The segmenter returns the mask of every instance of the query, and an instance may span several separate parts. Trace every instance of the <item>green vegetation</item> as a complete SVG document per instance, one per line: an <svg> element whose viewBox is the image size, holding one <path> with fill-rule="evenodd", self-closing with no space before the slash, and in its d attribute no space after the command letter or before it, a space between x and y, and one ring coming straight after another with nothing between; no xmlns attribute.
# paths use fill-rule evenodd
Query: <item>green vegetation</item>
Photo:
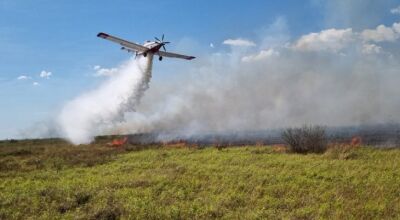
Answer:
<svg viewBox="0 0 400 220"><path fill-rule="evenodd" d="M215 218L236 219L313 219L318 218L349 219L400 219L400 149L376 149L368 147L335 147L323 154L300 154L288 153L280 147L254 146L219 148L212 147L204 148L189 147L127 146L122 149L107 147L104 140L92 145L82 146L72 146L60 140L44 140L8 141L0 142L0 219L194 219L211 219Z"/></svg>

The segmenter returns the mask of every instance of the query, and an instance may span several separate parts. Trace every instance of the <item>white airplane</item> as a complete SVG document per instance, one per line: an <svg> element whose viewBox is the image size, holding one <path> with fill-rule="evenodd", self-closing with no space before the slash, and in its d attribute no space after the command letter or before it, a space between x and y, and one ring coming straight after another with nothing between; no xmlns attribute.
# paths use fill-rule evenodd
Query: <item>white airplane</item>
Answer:
<svg viewBox="0 0 400 220"><path fill-rule="evenodd" d="M155 38L156 41L147 41L142 45L124 40L114 36L104 33L100 32L97 36L98 37L112 41L121 45L121 49L130 52L137 54L135 56L142 55L145 57L149 54L154 54L159 56L159 60L161 61L164 57L181 58L182 59L191 60L195 58L194 56L190 56L179 54L168 52L166 52L165 45L171 42L164 42L164 33L162 36L161 40L156 37ZM161 47L165 50L164 51L160 51Z"/></svg>

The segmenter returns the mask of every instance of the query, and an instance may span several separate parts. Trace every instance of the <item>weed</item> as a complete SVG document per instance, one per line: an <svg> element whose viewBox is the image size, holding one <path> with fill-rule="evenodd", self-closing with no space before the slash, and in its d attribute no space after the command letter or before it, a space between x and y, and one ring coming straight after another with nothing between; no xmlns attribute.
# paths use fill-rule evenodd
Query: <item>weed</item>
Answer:
<svg viewBox="0 0 400 220"><path fill-rule="evenodd" d="M218 143L214 145L216 146L215 147L220 151L221 151L229 146L225 145L227 144Z"/></svg>
<svg viewBox="0 0 400 220"><path fill-rule="evenodd" d="M135 151L140 151L148 149L156 149L161 147L157 145L150 145L144 144L142 145L128 145L123 149L126 149L124 150L128 152Z"/></svg>
<svg viewBox="0 0 400 220"><path fill-rule="evenodd" d="M89 193L83 192L79 192L75 194L75 199L77 206L80 206L85 204L90 201L91 195Z"/></svg>
<svg viewBox="0 0 400 220"><path fill-rule="evenodd" d="M359 148L357 145L347 144L333 144L328 147L328 149L325 154L326 156L327 157L331 159L341 159L343 160L354 159L358 156L357 155L356 149Z"/></svg>
<svg viewBox="0 0 400 220"><path fill-rule="evenodd" d="M96 212L92 217L92 219L101 220L113 220L120 219L120 217L122 213L122 209L120 205L113 197L109 197L107 200L107 202L106 206L97 211Z"/></svg>

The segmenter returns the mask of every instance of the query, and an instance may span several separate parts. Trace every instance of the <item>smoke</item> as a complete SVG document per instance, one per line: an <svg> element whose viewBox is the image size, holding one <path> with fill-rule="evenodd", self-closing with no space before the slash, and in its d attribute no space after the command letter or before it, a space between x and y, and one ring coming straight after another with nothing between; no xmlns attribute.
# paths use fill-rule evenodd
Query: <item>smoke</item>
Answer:
<svg viewBox="0 0 400 220"><path fill-rule="evenodd" d="M400 95L400 71L399 54L400 22L386 27L382 25L362 30L356 31L351 28L337 29L333 28L297 37L289 36L288 26L285 19L280 18L268 30L277 32L255 40L251 47L233 45L229 45L229 50L221 50L211 53L207 53L190 62L187 68L178 68L184 61L174 63L173 80L153 81L152 89L146 91L151 75L151 59L131 60L119 68L116 74L96 90L86 93L67 104L60 115L59 120L64 136L74 143L89 143L94 135L110 133L130 134L151 132L161 134L158 138L191 137L213 133L235 133L276 129L307 124L316 124L328 126L352 126L387 123L400 123Z"/></svg>
<svg viewBox="0 0 400 220"><path fill-rule="evenodd" d="M372 26L376 26L383 22L390 14L390 9L398 5L398 0L382 0L378 1L372 0L338 0L334 1L326 0L311 0L311 3L316 6L319 6L315 9L322 11L323 19L326 27L332 27L342 27L340 28L351 27L357 30L365 28Z"/></svg>
<svg viewBox="0 0 400 220"><path fill-rule="evenodd" d="M302 36L291 42L285 42L280 45L268 48L261 39L262 45L257 49L239 50L233 46L230 51L209 54L192 63L193 67L175 71L179 78L169 82L153 82L153 87L148 92L136 112L127 114L126 121L117 125L118 129L128 133L155 132L187 137L215 132L239 132L272 129L305 124L317 124L331 126L346 126L385 123L400 123L400 100L398 83L400 83L400 65L398 61L398 42L376 42L362 38L360 32L355 32L350 29L330 29ZM366 50L372 47L380 50ZM278 39L272 42L281 42Z"/></svg>
<svg viewBox="0 0 400 220"><path fill-rule="evenodd" d="M63 137L76 144L88 143L92 141L94 136L101 133L106 129L112 127L115 123L123 121L125 112L130 111L134 111L144 93L144 91L148 89L151 76L152 64L153 55L150 55L145 58L141 58L137 60L132 58L117 69L116 73L96 89L81 95L66 104L62 110L58 118L58 123Z"/></svg>

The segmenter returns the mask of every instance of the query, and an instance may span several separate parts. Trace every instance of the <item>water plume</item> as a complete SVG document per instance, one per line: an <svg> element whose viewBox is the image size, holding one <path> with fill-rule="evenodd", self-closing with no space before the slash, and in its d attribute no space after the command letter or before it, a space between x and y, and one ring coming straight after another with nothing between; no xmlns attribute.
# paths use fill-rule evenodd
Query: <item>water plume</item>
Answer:
<svg viewBox="0 0 400 220"><path fill-rule="evenodd" d="M153 55L136 59L131 59L119 67L117 73L111 77L94 90L87 92L66 103L61 112L58 118L58 122L62 136L70 141L74 144L85 144L93 141L94 136L100 133L105 129L113 126L114 123L124 121L124 114L129 111L134 111L144 93L148 89L151 76Z"/></svg>

